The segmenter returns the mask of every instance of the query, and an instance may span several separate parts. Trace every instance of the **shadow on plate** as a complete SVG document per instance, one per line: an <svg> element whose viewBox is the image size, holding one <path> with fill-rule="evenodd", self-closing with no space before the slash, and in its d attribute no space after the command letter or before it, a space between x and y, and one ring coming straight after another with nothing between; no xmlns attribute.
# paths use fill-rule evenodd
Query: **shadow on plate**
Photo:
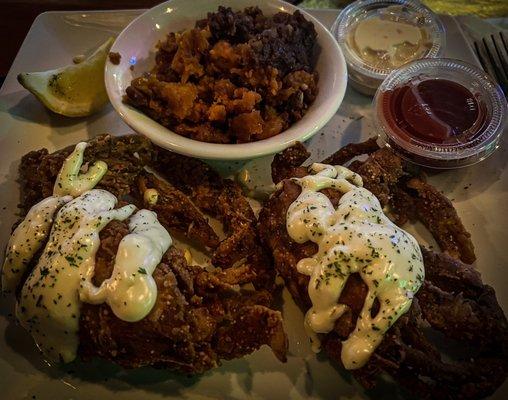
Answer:
<svg viewBox="0 0 508 400"><path fill-rule="evenodd" d="M13 118L24 121L27 121L46 126L60 130L61 133L68 133L67 131L63 132L61 128L71 128L80 123L91 123L100 118L106 113L110 111L106 105L101 111L100 111L90 116L84 117L66 117L55 113L49 110L31 94L27 92L16 105L10 107L7 111ZM75 129L70 129L68 132L72 132ZM13 94L19 96L18 92Z"/></svg>

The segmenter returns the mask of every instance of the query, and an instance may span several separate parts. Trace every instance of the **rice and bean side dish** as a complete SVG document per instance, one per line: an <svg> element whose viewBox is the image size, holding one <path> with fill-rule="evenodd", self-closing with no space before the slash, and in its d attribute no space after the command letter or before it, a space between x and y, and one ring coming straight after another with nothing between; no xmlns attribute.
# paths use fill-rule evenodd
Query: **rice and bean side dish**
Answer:
<svg viewBox="0 0 508 400"><path fill-rule="evenodd" d="M179 32L172 32L157 44L156 64L152 71L134 79L126 90L124 101L178 134L199 141L215 143L243 143L261 140L277 135L302 118L317 95L318 74L314 70L314 62L319 51L316 40L317 36L313 23L309 21L297 10L292 14L280 12L272 16L265 16L258 7L249 7L241 11L234 11L230 8L220 7L217 12L208 14L207 18L196 22L195 28Z"/></svg>

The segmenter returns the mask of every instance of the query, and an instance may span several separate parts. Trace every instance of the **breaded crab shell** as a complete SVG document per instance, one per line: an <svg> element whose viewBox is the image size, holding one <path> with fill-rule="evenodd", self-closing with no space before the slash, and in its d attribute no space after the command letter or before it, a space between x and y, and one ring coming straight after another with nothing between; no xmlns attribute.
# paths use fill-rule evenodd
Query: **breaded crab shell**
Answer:
<svg viewBox="0 0 508 400"><path fill-rule="evenodd" d="M82 304L79 330L80 343L78 353L84 360L97 356L130 368L150 365L186 373L201 373L220 364L220 360L237 358L250 353L265 344L271 347L276 357L283 362L286 358L287 342L280 312L272 309L275 273L269 256L261 245L256 227L256 217L237 183L222 178L208 166L200 161L170 153L153 145L141 136L125 136L117 138L107 135L102 135L90 141L84 156L84 169L89 162L100 160L107 162L108 171L97 187L107 190L117 196L120 204L127 202L155 211L161 224L173 235L183 235L202 251L209 254L213 268L204 268L188 262L182 251L172 245L153 274L158 290L156 303L150 313L139 322L126 322L117 318L106 304L98 305ZM21 203L20 208L25 212L35 203L51 194L54 182L64 160L72 152L73 146L51 154L45 149L31 152L24 156L20 165ZM118 246L121 240L129 231L126 222L112 221L100 232L101 244L96 256L96 267L93 282L98 286L111 275ZM209 223L207 215L216 218L222 223L226 238L221 240ZM143 196L147 189L156 189L158 196L156 203ZM157 176L146 168L157 172Z"/></svg>
<svg viewBox="0 0 508 400"><path fill-rule="evenodd" d="M492 394L505 380L508 370L508 330L506 318L496 299L493 288L482 283L479 272L469 264L475 260L473 245L451 202L420 176L411 173L411 168L388 148L379 148L374 138L362 143L347 145L322 163L341 165L351 161L348 167L361 176L365 187L376 195L393 220L400 226L409 220L420 220L433 235L443 252L435 252L422 247L426 274L424 283L416 295L409 311L397 320L365 366L352 372L355 377L365 388L373 388L381 374L388 374L397 382L422 398L443 399L478 399ZM259 226L262 239L271 250L277 272L281 275L294 299L306 312L311 305L308 290L309 277L298 272L296 267L299 260L313 255L317 250L313 242L298 244L288 236L286 225L287 210L300 193L301 187L288 178L308 175L308 168L301 165L310 155L302 144L297 144L276 156L272 165L272 179L281 186L265 204L259 218ZM333 330L322 337L322 347L331 359L341 365L341 344L354 329L368 289L359 275L352 274L338 301L350 307L336 322ZM335 206L342 195L333 189L323 191ZM354 158L361 155L368 155L364 162ZM372 313L378 312L379 304L374 303Z"/></svg>

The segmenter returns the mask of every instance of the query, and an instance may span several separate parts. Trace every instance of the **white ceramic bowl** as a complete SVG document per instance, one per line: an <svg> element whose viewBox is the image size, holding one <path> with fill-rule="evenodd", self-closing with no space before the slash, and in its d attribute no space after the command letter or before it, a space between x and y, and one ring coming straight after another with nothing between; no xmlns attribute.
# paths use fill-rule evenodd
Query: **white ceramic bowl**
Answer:
<svg viewBox="0 0 508 400"><path fill-rule="evenodd" d="M319 94L303 118L283 132L273 137L255 142L236 144L217 144L201 142L181 136L166 128L134 108L123 103L122 98L132 79L151 69L154 64L155 44L169 32L179 31L193 27L196 21L206 17L207 12L216 11L219 5L228 6L238 11L248 6L258 6L265 15L272 15L280 11L293 12L298 8L284 1L276 0L172 0L160 4L144 13L133 21L120 33L110 51L120 53L121 59L119 66L107 61L105 71L105 82L110 101L125 122L137 132L144 135L161 147L186 155L208 159L233 160L253 158L278 152L290 146L296 141L304 141L320 130L335 113L343 100L347 82L347 73L346 64L340 48L330 32L316 19L301 9L306 19L312 21L318 34L317 40L321 48L316 67L319 77ZM134 72L128 68L135 63Z"/></svg>

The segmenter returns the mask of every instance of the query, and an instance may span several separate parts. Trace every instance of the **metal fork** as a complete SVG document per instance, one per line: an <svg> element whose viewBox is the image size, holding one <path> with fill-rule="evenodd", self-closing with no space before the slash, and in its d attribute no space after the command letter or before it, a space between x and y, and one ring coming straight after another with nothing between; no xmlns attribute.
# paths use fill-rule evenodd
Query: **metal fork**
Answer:
<svg viewBox="0 0 508 400"><path fill-rule="evenodd" d="M508 40L503 31L499 31L483 37L479 40L474 41L474 48L477 56L483 68L500 86L506 96L508 96Z"/></svg>

